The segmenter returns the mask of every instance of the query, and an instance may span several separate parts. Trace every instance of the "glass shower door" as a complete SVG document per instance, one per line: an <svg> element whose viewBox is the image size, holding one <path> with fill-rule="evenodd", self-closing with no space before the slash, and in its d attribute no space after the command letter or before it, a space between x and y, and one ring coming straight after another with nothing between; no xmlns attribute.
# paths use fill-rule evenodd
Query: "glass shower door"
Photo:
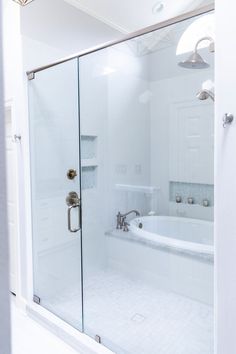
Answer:
<svg viewBox="0 0 236 354"><path fill-rule="evenodd" d="M33 249L34 271L34 301L52 312L81 331L82 325L82 301L81 268L80 195L79 143L78 94L78 67L76 59L37 73L34 79L29 81L30 106L31 164L32 191Z"/></svg>
<svg viewBox="0 0 236 354"><path fill-rule="evenodd" d="M213 354L213 292L214 252L213 248L214 176L214 104L211 99L199 100L199 91L207 87L211 92L214 88L214 55L208 51L208 42L198 52L209 65L204 69L188 69L177 65L191 56L195 43L207 34L214 20L212 13L184 21L84 56L79 57L81 161L82 196L83 282L84 332L117 354Z"/></svg>

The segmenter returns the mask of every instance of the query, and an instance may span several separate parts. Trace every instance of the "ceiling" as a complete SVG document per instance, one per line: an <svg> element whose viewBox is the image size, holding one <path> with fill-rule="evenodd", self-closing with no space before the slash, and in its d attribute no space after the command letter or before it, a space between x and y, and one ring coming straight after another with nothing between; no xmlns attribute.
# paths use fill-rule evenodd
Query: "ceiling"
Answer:
<svg viewBox="0 0 236 354"><path fill-rule="evenodd" d="M179 0L175 1L171 0L107 0L63 0L70 4L121 32L126 33L132 32L176 16L180 14L214 2L211 0Z"/></svg>

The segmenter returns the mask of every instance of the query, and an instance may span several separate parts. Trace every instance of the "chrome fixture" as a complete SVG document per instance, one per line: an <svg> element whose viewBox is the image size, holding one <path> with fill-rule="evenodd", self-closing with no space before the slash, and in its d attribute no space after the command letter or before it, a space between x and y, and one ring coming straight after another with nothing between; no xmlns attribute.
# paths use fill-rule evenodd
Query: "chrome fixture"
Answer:
<svg viewBox="0 0 236 354"><path fill-rule="evenodd" d="M189 205L190 204L194 204L194 200L193 197L188 197L187 201Z"/></svg>
<svg viewBox="0 0 236 354"><path fill-rule="evenodd" d="M224 113L226 114L223 116L223 125L224 129L227 125L233 124L232 123L234 119L234 118L233 114L228 113Z"/></svg>
<svg viewBox="0 0 236 354"><path fill-rule="evenodd" d="M13 138L12 139L12 140L14 143L21 142L21 135L14 134Z"/></svg>
<svg viewBox="0 0 236 354"><path fill-rule="evenodd" d="M207 37L202 37L202 38L198 40L195 46L194 51L190 56L189 58L184 61L178 63L178 65L184 68L195 69L203 69L209 67L209 64L206 62L204 60L200 55L198 52L198 47L201 42L205 40L211 41L210 42L209 46L209 50L212 54L215 50L214 41L211 37L205 36Z"/></svg>
<svg viewBox="0 0 236 354"><path fill-rule="evenodd" d="M138 226L141 230L143 228L143 224L140 222L138 225Z"/></svg>
<svg viewBox="0 0 236 354"><path fill-rule="evenodd" d="M175 197L176 203L181 203L182 201L182 197L180 195L176 195L176 199Z"/></svg>
<svg viewBox="0 0 236 354"><path fill-rule="evenodd" d="M138 228L142 229L143 227L142 221L141 223L139 220L134 220L134 221L136 224Z"/></svg>
<svg viewBox="0 0 236 354"><path fill-rule="evenodd" d="M72 191L73 192L69 192L68 196L66 198L66 203L68 206L67 216L68 224L68 230L73 233L75 233L81 230L81 204L80 199L77 193ZM78 227L76 228L72 228L71 215L72 209L76 209L74 208L78 208Z"/></svg>
<svg viewBox="0 0 236 354"><path fill-rule="evenodd" d="M121 214L119 211L118 214L116 216L117 220L117 224L116 228L119 229L123 229L123 231L129 231L128 228L129 224L126 221L126 217L131 214L134 213L135 213L136 216L140 216L140 213L136 210L132 210L124 214Z"/></svg>
<svg viewBox="0 0 236 354"><path fill-rule="evenodd" d="M101 343L101 337L99 335L95 335L95 340L97 343Z"/></svg>
<svg viewBox="0 0 236 354"><path fill-rule="evenodd" d="M33 295L33 302L34 302L39 305L40 305L41 301L40 297L36 295Z"/></svg>
<svg viewBox="0 0 236 354"><path fill-rule="evenodd" d="M213 101L215 100L215 96L213 92L209 90L205 89L202 89L202 90L198 92L197 97L200 100L205 100L209 98L210 97Z"/></svg>
<svg viewBox="0 0 236 354"><path fill-rule="evenodd" d="M24 6L32 2L34 0L12 0L15 2L21 5L22 6Z"/></svg>
<svg viewBox="0 0 236 354"><path fill-rule="evenodd" d="M204 199L202 202L202 204L204 207L208 207L210 204L210 203L208 199Z"/></svg>
<svg viewBox="0 0 236 354"><path fill-rule="evenodd" d="M123 230L124 232L128 232L129 230L130 229L127 227L131 225L129 223L125 221L124 224Z"/></svg>

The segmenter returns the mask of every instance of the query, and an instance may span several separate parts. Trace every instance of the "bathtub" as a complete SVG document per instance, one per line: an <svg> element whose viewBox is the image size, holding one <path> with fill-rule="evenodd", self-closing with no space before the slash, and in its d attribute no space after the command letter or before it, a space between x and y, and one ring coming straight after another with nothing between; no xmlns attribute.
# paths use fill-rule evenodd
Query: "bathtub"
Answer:
<svg viewBox="0 0 236 354"><path fill-rule="evenodd" d="M130 226L128 232L118 229L111 229L106 232L107 266L124 274L132 279L137 279L140 281L147 282L162 289L186 296L189 298L211 305L213 304L213 291L214 287L213 280L214 269L213 234L213 222L187 218L167 216L146 216L142 217L138 217L129 222ZM141 222L142 228L139 227Z"/></svg>
<svg viewBox="0 0 236 354"><path fill-rule="evenodd" d="M187 218L167 216L145 216L133 219L130 223L129 229L132 234L132 238L136 238L148 243L149 242L154 245L176 251L193 255L206 257L213 260L214 249L213 246L213 222Z"/></svg>

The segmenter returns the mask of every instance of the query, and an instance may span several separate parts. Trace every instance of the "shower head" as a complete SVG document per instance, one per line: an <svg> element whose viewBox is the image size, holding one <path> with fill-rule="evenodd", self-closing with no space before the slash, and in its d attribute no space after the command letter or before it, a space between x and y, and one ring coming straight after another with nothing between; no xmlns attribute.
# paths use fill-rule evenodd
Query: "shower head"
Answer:
<svg viewBox="0 0 236 354"><path fill-rule="evenodd" d="M204 89L203 89L197 94L197 98L200 100L205 100L209 98L210 97L213 101L215 100L214 93L208 90Z"/></svg>
<svg viewBox="0 0 236 354"><path fill-rule="evenodd" d="M209 67L209 64L205 62L201 56L196 52L193 52L188 59L177 64L180 66L184 68L197 69L201 69Z"/></svg>
<svg viewBox="0 0 236 354"><path fill-rule="evenodd" d="M210 42L209 48L210 52L214 52L214 42L212 38L210 37L203 37L196 43L194 51L187 60L178 63L178 64L180 67L192 69L203 69L209 67L209 64L203 60L203 59L198 52L198 47L201 42L205 40L209 40Z"/></svg>

